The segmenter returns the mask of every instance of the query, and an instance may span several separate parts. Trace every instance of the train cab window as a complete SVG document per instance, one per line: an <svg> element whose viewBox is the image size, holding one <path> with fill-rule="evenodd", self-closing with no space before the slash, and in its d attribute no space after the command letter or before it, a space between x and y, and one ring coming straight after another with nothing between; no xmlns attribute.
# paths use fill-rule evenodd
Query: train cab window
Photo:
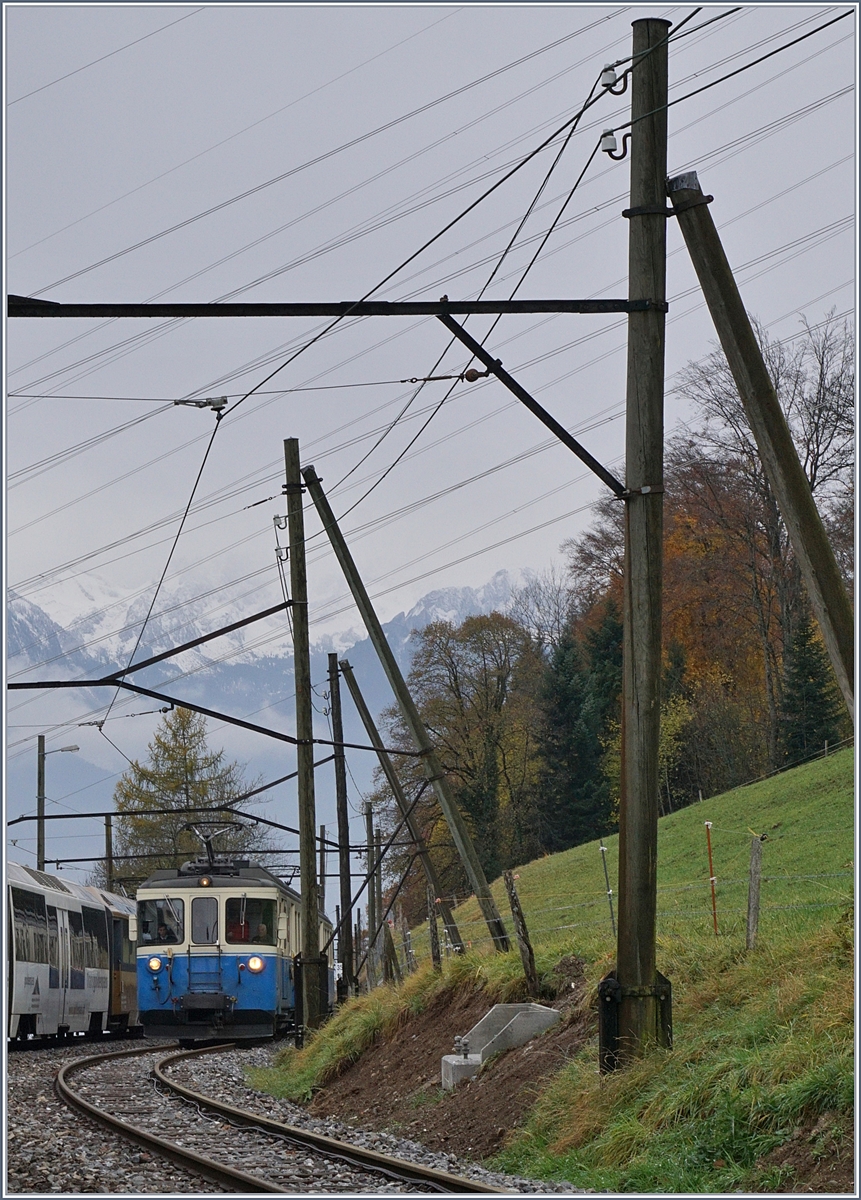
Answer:
<svg viewBox="0 0 861 1200"><path fill-rule="evenodd" d="M167 945L184 941L184 901L179 897L164 898L150 899L138 902L138 926L141 943L147 945Z"/></svg>
<svg viewBox="0 0 861 1200"><path fill-rule="evenodd" d="M218 939L218 901L217 896L197 896L191 902L191 929L192 941L196 944L215 944Z"/></svg>
<svg viewBox="0 0 861 1200"><path fill-rule="evenodd" d="M275 945L276 939L275 900L242 896L228 898L226 905L226 939L228 943L253 943L269 945Z"/></svg>

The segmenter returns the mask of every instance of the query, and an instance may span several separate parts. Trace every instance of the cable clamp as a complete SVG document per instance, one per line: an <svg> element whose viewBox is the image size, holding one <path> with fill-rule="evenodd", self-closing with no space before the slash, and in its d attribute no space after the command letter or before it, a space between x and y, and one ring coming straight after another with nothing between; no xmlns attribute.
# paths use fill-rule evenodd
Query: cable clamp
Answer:
<svg viewBox="0 0 861 1200"><path fill-rule="evenodd" d="M621 985L620 989L621 997L642 998L654 997L661 998L666 998L670 996L671 992L671 987L669 983L656 983L652 985L627 986Z"/></svg>
<svg viewBox="0 0 861 1200"><path fill-rule="evenodd" d="M626 489L620 498L623 499L628 499L638 495L663 494L664 490L663 486L657 485L645 485L639 488Z"/></svg>
<svg viewBox="0 0 861 1200"><path fill-rule="evenodd" d="M673 215L677 215L689 209L697 206L710 204L715 198L711 195L703 195L679 204L672 210Z"/></svg>
<svg viewBox="0 0 861 1200"><path fill-rule="evenodd" d="M282 494L286 495L297 494L303 494L307 489L299 483L286 483L282 485Z"/></svg>
<svg viewBox="0 0 861 1200"><path fill-rule="evenodd" d="M668 208L663 205L644 205L622 210L622 216L627 219L637 216L646 215L658 215L668 218L676 216L690 208L705 204L710 204L715 198L711 195L704 195L682 203L674 207Z"/></svg>
<svg viewBox="0 0 861 1200"><path fill-rule="evenodd" d="M663 205L646 205L622 210L622 214L623 218L629 219L636 216L647 215L660 215L666 217L670 217L675 215L675 210L672 208L668 208Z"/></svg>

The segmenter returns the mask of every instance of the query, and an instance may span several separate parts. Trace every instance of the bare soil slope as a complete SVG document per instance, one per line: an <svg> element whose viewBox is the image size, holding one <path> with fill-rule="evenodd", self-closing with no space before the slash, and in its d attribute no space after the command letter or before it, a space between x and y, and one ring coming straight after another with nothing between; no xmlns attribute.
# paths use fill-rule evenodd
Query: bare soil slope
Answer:
<svg viewBox="0 0 861 1200"><path fill-rule="evenodd" d="M440 1064L442 1055L452 1053L455 1035L465 1035L490 1009L483 993L442 997L425 1012L411 1018L388 1040L374 1045L350 1068L315 1095L310 1111L365 1127L395 1130L427 1146L476 1160L488 1158L503 1145L508 1134L524 1122L545 1085L596 1029L595 1014L580 1012L583 995L583 964L572 955L557 966L558 998L546 1003L562 1012L561 1022L523 1047L500 1054L488 1062L477 1079L445 1094L441 1089Z"/></svg>

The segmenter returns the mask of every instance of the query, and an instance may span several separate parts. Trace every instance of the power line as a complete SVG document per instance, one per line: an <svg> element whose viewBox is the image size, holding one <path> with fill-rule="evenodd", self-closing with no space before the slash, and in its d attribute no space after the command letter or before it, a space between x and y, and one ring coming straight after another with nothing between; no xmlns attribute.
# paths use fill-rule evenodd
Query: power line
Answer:
<svg viewBox="0 0 861 1200"><path fill-rule="evenodd" d="M449 13L415 33L404 38L347 71L248 125L202 151L195 154L136 187L82 216L7 257L11 259L23 254L132 195L224 145L261 124L359 70L424 33L428 30L448 19L455 14Z"/></svg>
<svg viewBox="0 0 861 1200"><path fill-rule="evenodd" d="M178 24L203 11L203 6L188 14L130 42L82 66L28 92L7 103L7 108L49 88L123 51L148 39L165 30Z"/></svg>
<svg viewBox="0 0 861 1200"><path fill-rule="evenodd" d="M154 330L149 330L142 334L135 335L131 338L127 339L125 343L119 343L122 345L134 346L143 344L156 338L163 335L164 332L169 332L176 326L166 323L162 326L158 327ZM344 239L342 238L334 243L328 243L311 253L310 256L306 255L297 260L293 265L297 265L310 260L322 253L328 252L339 245L344 244ZM288 267L281 267L270 273L266 276L254 281L250 284L243 285L246 287L252 286L256 283L262 282L263 278L272 278L284 272ZM365 233L371 231L380 226L373 226L361 225L357 227L357 231L352 236L364 236ZM760 45L780 35L776 34L764 39L754 45ZM101 351L94 356L90 356L90 358L99 358L110 351ZM743 52L737 52L736 54L728 56L723 61L727 61ZM389 209L389 214L383 224L390 222L391 218L391 212ZM228 293L220 299L222 299L236 294L236 289L234 292ZM186 282L191 278L195 278L203 272L198 272L193 276L187 277ZM486 172L484 176L480 176L479 179L493 174L494 171ZM61 371L55 372L52 374L62 374L68 369L64 367ZM79 338L88 336L88 334L82 334L77 338L71 341L81 340ZM547 121L535 128L546 127ZM802 26L807 21L802 21L797 24ZM157 294L157 296L164 295L165 291ZM46 379L53 377L49 376L44 378ZM105 325L110 324L110 322L106 322ZM86 359L82 362L90 361ZM470 186L470 184L466 184L465 186ZM99 327L103 329L104 325ZM415 211L414 209L407 211ZM25 368L17 368L20 370ZM477 182L477 179L472 182ZM244 289L237 289L240 291ZM169 291L171 289L165 289ZM67 345L72 343L66 343ZM585 127L589 128L590 126Z"/></svg>
<svg viewBox="0 0 861 1200"><path fill-rule="evenodd" d="M525 55L511 63L448 93L343 144L273 177L172 226L115 253L102 260L41 288L33 294L37 296L151 243L236 203L368 140L415 117L448 100L452 99L493 78L561 44L590 30L618 13L602 17L590 25Z"/></svg>

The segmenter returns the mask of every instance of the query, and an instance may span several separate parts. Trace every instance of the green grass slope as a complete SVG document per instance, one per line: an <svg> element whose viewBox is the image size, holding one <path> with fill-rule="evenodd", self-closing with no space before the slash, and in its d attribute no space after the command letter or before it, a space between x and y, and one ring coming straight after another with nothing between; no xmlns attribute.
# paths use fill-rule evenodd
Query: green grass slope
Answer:
<svg viewBox="0 0 861 1200"><path fill-rule="evenodd" d="M523 1128L496 1161L497 1166L536 1178L567 1179L581 1187L622 1192L712 1192L792 1189L791 1168L769 1165L763 1159L817 1117L833 1144L847 1127L853 1093L853 944L852 940L853 752L845 751L669 815L660 820L658 852L658 967L673 983L674 1046L612 1076L598 1076L596 1037L557 1075ZM420 1010L440 988L484 986L489 1003L525 997L518 953L495 954L472 899L455 912L462 934L473 943L468 956L446 959L441 979L424 967L398 988L382 988L345 1006L302 1052L283 1051L280 1069L257 1083L281 1095L306 1096L411 1011ZM516 881L540 972L548 976L558 959L573 952L585 960L589 988L585 1003L594 1008L597 982L613 964L615 947L600 844L593 843L519 867ZM762 911L756 948L745 950L747 876L752 836L764 833ZM706 821L710 821L718 928L715 935L706 838ZM615 898L616 837L605 842L610 887ZM508 912L504 890L500 880L492 888L501 912ZM423 931L416 931L413 942L421 954Z"/></svg>

